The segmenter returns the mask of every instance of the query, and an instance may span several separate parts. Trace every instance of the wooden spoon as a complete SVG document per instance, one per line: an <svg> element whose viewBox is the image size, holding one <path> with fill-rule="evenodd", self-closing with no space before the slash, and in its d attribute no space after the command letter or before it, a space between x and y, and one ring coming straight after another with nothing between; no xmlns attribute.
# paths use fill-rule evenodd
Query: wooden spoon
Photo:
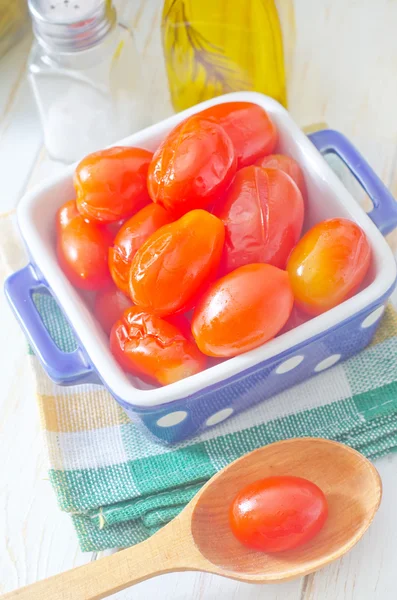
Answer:
<svg viewBox="0 0 397 600"><path fill-rule="evenodd" d="M303 438L278 442L258 449L233 462L213 477L199 492L178 517L146 541L125 550L7 594L2 599L39 600L98 600L154 576L175 571L204 571L246 582L261 583L275 583L302 576L317 570L340 557L354 546L370 525L380 504L382 489L380 477L374 466L359 453L344 445L323 439ZM276 554L267 554L245 548L233 536L228 525L228 509L237 492L248 483L272 475L294 475L309 479L318 485L326 495L329 507L328 521L318 535L303 548Z"/></svg>

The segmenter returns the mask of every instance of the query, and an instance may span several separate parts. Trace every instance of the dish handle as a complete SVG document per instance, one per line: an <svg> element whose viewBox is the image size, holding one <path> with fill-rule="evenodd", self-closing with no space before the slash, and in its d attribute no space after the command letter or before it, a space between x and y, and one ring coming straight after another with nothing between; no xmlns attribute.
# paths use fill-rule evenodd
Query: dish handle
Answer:
<svg viewBox="0 0 397 600"><path fill-rule="evenodd" d="M309 134L309 138L321 154L335 153L344 163L369 196L373 204L373 209L367 214L382 233L386 235L392 231L397 225L397 203L393 196L360 153L346 137L337 131L326 129Z"/></svg>
<svg viewBox="0 0 397 600"><path fill-rule="evenodd" d="M81 349L68 353L62 351L54 342L46 328L36 307L32 296L35 290L44 288L47 293L51 293L47 285L38 275L32 264L28 264L27 266L8 277L5 283L5 294L17 318L35 353L41 361L50 378L55 382L62 385L69 385L96 380L96 375Z"/></svg>

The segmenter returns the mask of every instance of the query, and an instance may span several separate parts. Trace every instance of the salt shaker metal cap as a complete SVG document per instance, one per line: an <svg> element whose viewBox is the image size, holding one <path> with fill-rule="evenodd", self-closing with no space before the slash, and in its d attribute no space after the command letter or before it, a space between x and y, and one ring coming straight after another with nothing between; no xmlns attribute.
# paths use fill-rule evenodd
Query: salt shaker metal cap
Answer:
<svg viewBox="0 0 397 600"><path fill-rule="evenodd" d="M37 40L47 51L58 51L71 52L89 48L101 41L116 24L116 11L111 1L97 0L27 0L32 19L34 33Z"/></svg>

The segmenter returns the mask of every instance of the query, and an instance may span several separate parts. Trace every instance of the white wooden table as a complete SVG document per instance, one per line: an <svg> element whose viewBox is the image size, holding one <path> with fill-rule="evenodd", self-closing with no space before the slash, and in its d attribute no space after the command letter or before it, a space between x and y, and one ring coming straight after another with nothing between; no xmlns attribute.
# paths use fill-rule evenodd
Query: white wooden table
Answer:
<svg viewBox="0 0 397 600"><path fill-rule="evenodd" d="M289 82L291 113L301 126L324 122L344 133L355 143L397 197L397 0L295 0L297 39L293 73ZM26 343L1 294L0 321L0 367L1 379L0 402L0 592L7 591L97 558L97 554L84 554L80 552L69 517L59 511L47 476L45 458L31 383L26 377ZM157 598L164 600L233 600L395 600L397 580L397 455L391 455L377 462L384 484L384 499L372 528L360 543L343 559L314 575L281 585L257 586L242 584L203 574L186 573L163 576L116 595L117 600ZM11 211L27 188L46 176L63 168L53 163L46 156L35 106L24 75L31 39L25 39L0 62L0 212ZM159 30L162 0L119 0L120 9L136 30L137 42L143 58L156 121L170 113L171 108L166 97L166 81L162 63Z"/></svg>

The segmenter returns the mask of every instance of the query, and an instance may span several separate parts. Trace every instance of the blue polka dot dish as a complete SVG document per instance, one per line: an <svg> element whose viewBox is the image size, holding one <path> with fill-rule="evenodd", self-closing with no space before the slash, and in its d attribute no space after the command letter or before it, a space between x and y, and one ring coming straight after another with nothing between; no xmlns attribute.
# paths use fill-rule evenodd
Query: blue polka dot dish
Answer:
<svg viewBox="0 0 397 600"><path fill-rule="evenodd" d="M161 388L151 387L135 377L125 374L111 355L107 338L94 317L83 295L73 288L60 269L56 260L54 222L56 210L73 196L73 164L60 175L36 187L23 198L18 207L18 224L30 256L30 263L23 269L9 277L5 286L8 299L32 346L48 374L57 383L63 385L94 383L106 386L132 420L140 420L152 434L165 443L175 443L213 427L249 407L326 370L357 353L370 343L382 316L386 302L396 284L396 265L392 253L383 236L397 226L397 203L364 159L344 136L332 130L319 131L307 137L294 122L286 110L274 100L257 93L239 92L208 101L169 118L122 141L122 145L139 146L153 151L169 131L185 118L214 104L227 101L250 101L259 104L269 113L280 131L277 152L287 154L296 159L303 169L308 194L304 230L327 218L344 217L356 221L366 233L372 249L372 263L364 284L356 295L334 308L280 335L257 349L214 365L203 372ZM51 338L42 321L33 300L36 291L44 289L54 297L71 326L78 341L78 348L69 353L62 352ZM333 153L341 159L366 191L374 206L368 215L363 211L324 159L326 153Z"/></svg>

